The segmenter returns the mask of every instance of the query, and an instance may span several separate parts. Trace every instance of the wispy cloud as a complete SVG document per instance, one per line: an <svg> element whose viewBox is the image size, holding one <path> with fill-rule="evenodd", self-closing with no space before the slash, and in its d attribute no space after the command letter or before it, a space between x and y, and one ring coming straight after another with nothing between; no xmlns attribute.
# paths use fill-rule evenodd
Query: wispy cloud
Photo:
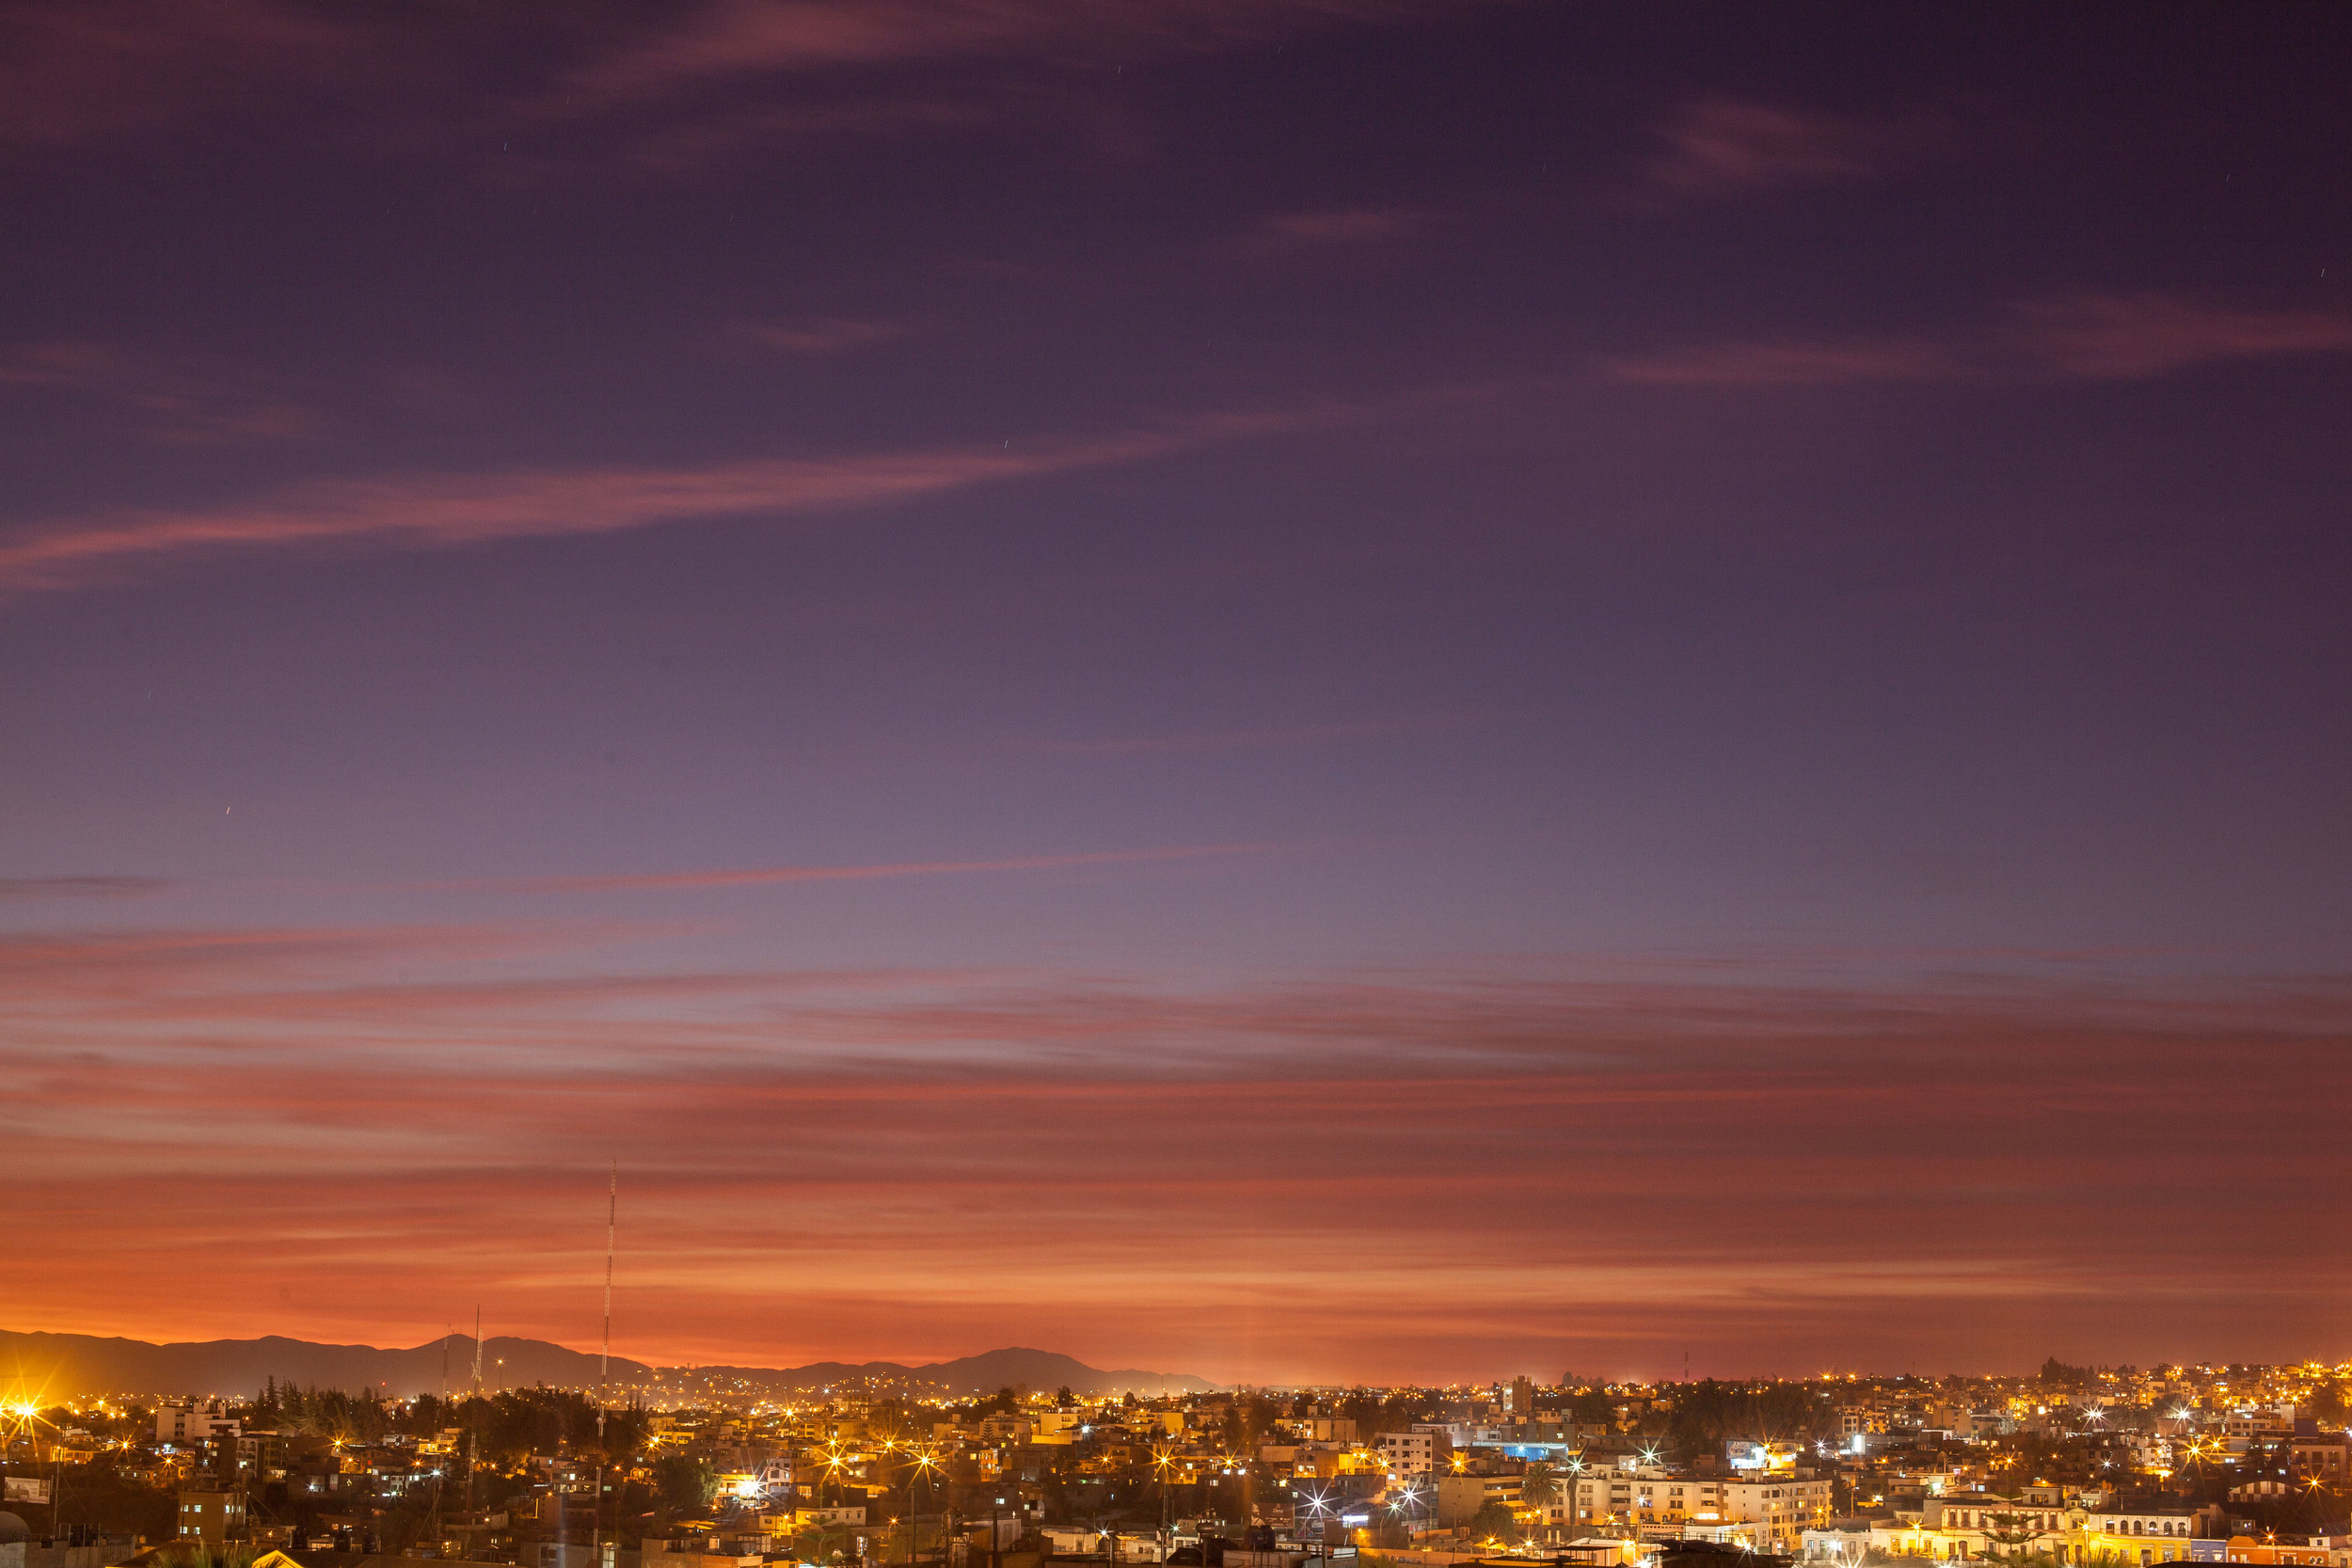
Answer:
<svg viewBox="0 0 2352 1568"><path fill-rule="evenodd" d="M836 317L811 317L789 320L743 323L739 329L739 336L750 342L787 354L816 356L832 355L905 339L912 329L902 322Z"/></svg>
<svg viewBox="0 0 2352 1568"><path fill-rule="evenodd" d="M698 105L677 121L644 134L630 155L630 163L649 172L674 175L706 168L734 156L779 143L822 139L890 137L978 125L992 118L988 109L977 103L899 94L847 96L830 100L808 99L782 105L772 103Z"/></svg>
<svg viewBox="0 0 2352 1568"><path fill-rule="evenodd" d="M167 891L177 884L167 879L144 877L92 875L37 878L0 878L0 899L103 898L145 896Z"/></svg>
<svg viewBox="0 0 2352 1568"><path fill-rule="evenodd" d="M965 861L943 861L831 865L795 865L664 873L564 876L463 885L531 893L578 893L723 889L742 887L1049 870L1160 863L1272 853L1285 847L1272 843L1240 843Z"/></svg>
<svg viewBox="0 0 2352 1568"><path fill-rule="evenodd" d="M1243 234L1238 245L1242 253L1262 260L1390 242L1408 234L1428 216L1418 209L1385 207L1356 207L1314 210L1274 214L1261 218Z"/></svg>
<svg viewBox="0 0 2352 1568"><path fill-rule="evenodd" d="M1046 0L721 0L696 8L663 33L618 47L578 77L578 86L591 93L630 95L663 92L718 78L889 65L933 58L997 55L1098 55L1110 50L1223 48L1341 25L1380 24L1426 13L1434 8L1403 0L1147 0L1108 9L1074 8Z"/></svg>
<svg viewBox="0 0 2352 1568"><path fill-rule="evenodd" d="M2238 309L2153 293L2122 296L2087 296L2024 306L2006 338L2021 356L2036 359L2052 373L2085 379L2140 379L2211 362L2352 351L2352 316L2331 311Z"/></svg>
<svg viewBox="0 0 2352 1568"><path fill-rule="evenodd" d="M1486 721L1487 714L1404 716L1391 719L1300 725L1252 727L1168 735L1044 740L1034 743L1034 749L1056 754L1104 756L1223 752L1312 745L1465 728Z"/></svg>
<svg viewBox="0 0 2352 1568"><path fill-rule="evenodd" d="M133 0L83 0L65 6L21 5L0 12L0 139L40 145L167 122L194 108L228 103L258 83L297 74L315 77L363 56L370 29L347 12L333 14L268 0L183 0L167 6L139 5Z"/></svg>
<svg viewBox="0 0 2352 1568"><path fill-rule="evenodd" d="M0 387L99 399L114 409L128 409L151 436L188 446L223 441L284 439L315 436L329 427L329 420L264 378L215 364L175 363L99 342L55 341L22 344L0 351Z"/></svg>
<svg viewBox="0 0 2352 1568"><path fill-rule="evenodd" d="M1943 122L1932 118L1876 119L1716 97L1685 105L1659 133L1660 146L1646 166L1647 178L1656 188L1685 198L1727 197L1876 177L1915 155Z"/></svg>
<svg viewBox="0 0 2352 1568"><path fill-rule="evenodd" d="M2003 134L1983 110L1941 105L1877 116L1717 96L1686 103L1660 127L1656 149L1641 167L1645 188L1671 199L1723 199L1880 179L1955 154L1965 143Z"/></svg>
<svg viewBox="0 0 2352 1568"><path fill-rule="evenodd" d="M551 120L644 114L673 122L638 135L631 163L657 173L681 175L707 169L750 149L774 144L926 135L1000 122L1061 121L1103 156L1125 159L1152 141L1129 109L1109 107L1082 83L1091 69L1174 55L1212 54L1341 29L1391 25L1449 11L1435 0L1136 0L1114 8L1076 8L1049 0L707 0L657 13L653 25L613 30L582 49L583 62L562 72L560 85L533 96L525 113ZM750 103L735 87L789 77L792 92ZM1085 68L1059 78L1039 72L1039 66ZM952 74L930 69L946 61L958 67Z"/></svg>
<svg viewBox="0 0 2352 1568"><path fill-rule="evenodd" d="M1601 371L1613 379L1661 386L1737 387L1798 387L1974 378L1978 372L1966 355L1949 344L1916 337L1813 341L1750 341L1676 348L1651 354L1603 358Z"/></svg>
<svg viewBox="0 0 2352 1568"><path fill-rule="evenodd" d="M1648 385L1739 388L1903 383L2013 383L2025 380L2141 380L2223 361L2352 352L2352 317L2328 311L2243 309L2155 293L2122 296L2085 296L2030 303L1975 327L1935 334L1738 341L1601 358L1597 367L1608 378Z"/></svg>
<svg viewBox="0 0 2352 1568"><path fill-rule="evenodd" d="M246 504L201 510L131 512L35 527L0 544L0 593L68 587L140 562L205 550L320 547L354 544L456 546L523 538L603 533L695 519L751 515L797 515L880 505L1026 478L1159 458L1209 445L1343 421L1376 411L1359 405L1329 405L1202 415L1095 436L821 458L744 460L687 468L611 468L453 477L431 475L316 483Z"/></svg>
<svg viewBox="0 0 2352 1568"><path fill-rule="evenodd" d="M0 939L0 1130L22 1159L21 1202L73 1222L32 1227L0 1292L0 1314L175 1334L257 1311L285 1328L275 1286L330 1273L351 1298L312 1305L390 1338L487 1274L506 1325L563 1334L595 1266L603 1162L623 1160L629 1350L661 1359L707 1333L766 1354L746 1309L785 1290L847 1348L896 1353L939 1310L976 1339L1034 1327L1038 1280L1103 1332L1184 1357L1177 1319L1231 1335L1312 1279L1361 1310L1400 1376L1441 1370L1475 1343L1571 1335L1628 1355L1658 1335L1711 1332L1745 1347L1851 1341L1856 1307L1899 1305L1907 1354L1986 1354L1986 1318L2065 1294L2076 1315L2144 1336L2147 1271L2227 1222L2249 1266L2227 1282L2232 1311L2300 1323L2343 1280L2311 1277L2312 1216L2263 1225L2273 1193L2325 1177L2328 1117L2345 1093L2352 992L2339 974L2174 981L2075 960L1987 971L1804 957L1802 983L1768 956L1611 969L1524 959L1409 973L1350 971L1188 985L1084 972L694 971L615 962L609 933L485 927L342 931L187 931ZM2254 1117L2272 1132L2227 1178L2184 1173L2168 1139L2082 1139L2082 1126L2169 1126L2190 1097L2215 1123ZM233 1227L246 1265L204 1300L119 1316L126 1282L194 1261ZM937 1258L985 1232L1003 1289L938 1285ZM1770 1234L1701 1223L1769 1172ZM2120 1240L2088 1270L2078 1242L2088 1225ZM1579 1142L1626 1149L1623 1160L1562 1162ZM1212 1276L1168 1261L1207 1247L1225 1262Z"/></svg>

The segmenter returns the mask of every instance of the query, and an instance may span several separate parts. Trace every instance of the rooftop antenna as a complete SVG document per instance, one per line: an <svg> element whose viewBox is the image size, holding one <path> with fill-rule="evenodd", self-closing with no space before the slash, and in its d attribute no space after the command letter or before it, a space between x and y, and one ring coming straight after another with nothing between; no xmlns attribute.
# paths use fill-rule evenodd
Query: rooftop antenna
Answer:
<svg viewBox="0 0 2352 1568"><path fill-rule="evenodd" d="M596 1402L596 1433L597 1457L592 1503L592 1568L601 1568L602 1560L600 1535L601 1499L605 1464L606 1392L609 1380L609 1362L612 1274L617 1209L617 1159L610 1171L608 1196L608 1242L603 1301L603 1325Z"/></svg>

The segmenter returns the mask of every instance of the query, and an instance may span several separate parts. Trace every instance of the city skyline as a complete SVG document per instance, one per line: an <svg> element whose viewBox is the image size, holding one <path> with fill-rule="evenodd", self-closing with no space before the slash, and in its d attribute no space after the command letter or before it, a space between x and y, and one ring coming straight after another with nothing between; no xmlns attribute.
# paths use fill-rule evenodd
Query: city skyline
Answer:
<svg viewBox="0 0 2352 1568"><path fill-rule="evenodd" d="M2341 1108L2352 1102L2352 12L2340 6L1752 10L1346 0L1136 0L1111 14L1039 0L746 0L366 16L294 0L87 1L0 18L0 178L10 197L0 362L0 1132L12 1217L0 1330L414 1345L468 1322L578 1347L598 1342L609 1171L620 1181L612 1349L655 1363L935 1360L1013 1344L1237 1384L1753 1375L2352 1358Z"/></svg>
<svg viewBox="0 0 2352 1568"><path fill-rule="evenodd" d="M398 1402L541 1388L586 1393L599 1400L684 1409L739 1404L788 1404L815 1409L834 1401L915 1400L955 1404L1013 1389L1024 1399L1177 1401L1255 1392L1342 1395L1369 1388L1479 1392L1518 1388L1688 1390L1714 1386L1857 1386L1932 1392L1963 1385L2037 1386L2050 1382L2054 1369L2118 1408L2153 1385L2201 1383L2218 1386L2299 1378L2317 1387L2352 1376L2352 1365L2310 1358L2267 1364L2196 1362L2141 1366L2109 1359L2071 1366L2052 1355L2036 1368L1947 1370L1938 1373L1826 1368L1801 1374L1718 1374L1685 1367L1651 1376L1525 1370L1433 1384L1339 1378L1218 1385L1181 1369L1102 1368L1055 1351L1009 1345L931 1362L885 1359L771 1368L726 1361L660 1365L545 1340L485 1332L478 1345L469 1329L452 1329L410 1347L321 1343L278 1336L164 1343L128 1338L0 1331L0 1409L87 1408L123 1399L247 1403L265 1386L329 1391Z"/></svg>
<svg viewBox="0 0 2352 1568"><path fill-rule="evenodd" d="M159 1556L448 1559L493 1564L561 1561L580 1547L634 1568L765 1568L768 1563L939 1561L987 1555L1171 1563L1185 1568L1237 1549L1295 1568L1372 1557L1425 1568L1533 1560L1606 1568L1686 1568L1737 1560L1839 1565L1997 1560L2036 1568L2142 1568L2218 1561L2271 1568L2345 1568L2352 1527L2337 1511L2352 1465L2352 1366L2096 1369L2048 1359L2030 1375L1597 1386L1521 1377L1474 1387L1158 1390L985 1386L999 1374L1058 1370L1028 1352L936 1387L900 1377L832 1377L823 1386L763 1387L746 1379L586 1391L552 1382L391 1394L268 1376L249 1397L116 1396L0 1405L0 1456L10 1496L43 1518L42 1552L114 1556L153 1542Z"/></svg>

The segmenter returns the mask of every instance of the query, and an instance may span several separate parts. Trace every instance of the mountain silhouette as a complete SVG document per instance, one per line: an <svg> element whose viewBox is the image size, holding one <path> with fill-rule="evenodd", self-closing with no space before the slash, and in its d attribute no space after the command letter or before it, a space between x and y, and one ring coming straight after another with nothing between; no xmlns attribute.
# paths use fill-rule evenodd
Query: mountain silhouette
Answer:
<svg viewBox="0 0 2352 1568"><path fill-rule="evenodd" d="M467 1392L472 1382L474 1340L456 1334L405 1349L321 1343L281 1337L155 1344L123 1338L0 1330L0 1398L62 1401L103 1394L251 1396L268 1381L399 1396ZM824 1362L785 1369L734 1366L661 1368L616 1355L606 1380L616 1389L672 1388L680 1393L778 1392L874 1382L900 1385L906 1391L953 1395L993 1392L1005 1386L1048 1391L1066 1386L1077 1393L1208 1391L1217 1386L1185 1374L1093 1368L1066 1354L1026 1348L1007 1348L933 1364ZM482 1342L482 1380L485 1390L535 1385L589 1389L598 1384L598 1357L545 1340L495 1336Z"/></svg>

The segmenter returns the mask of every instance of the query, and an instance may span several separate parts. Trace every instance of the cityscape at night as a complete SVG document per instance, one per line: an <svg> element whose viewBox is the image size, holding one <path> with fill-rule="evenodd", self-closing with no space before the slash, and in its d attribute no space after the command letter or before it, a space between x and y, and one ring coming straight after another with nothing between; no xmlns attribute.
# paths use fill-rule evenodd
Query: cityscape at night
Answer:
<svg viewBox="0 0 2352 1568"><path fill-rule="evenodd" d="M147 1541L149 1556L340 1562L373 1558L717 1568L861 1560L991 1564L1443 1565L1501 1560L1609 1565L2002 1560L2086 1568L2201 1562L2344 1568L2352 1559L2344 1508L2352 1367L2078 1367L2049 1359L2035 1373L1604 1384L1518 1376L1485 1386L1149 1390L1047 1353L1010 1351L923 1369L832 1369L832 1380L680 1392L665 1368L580 1389L480 1381L491 1341L444 1340L455 1383L403 1396L266 1382L253 1396L108 1397L9 1405L10 1497L44 1514L43 1561L94 1560ZM975 1378L1010 1370L1068 1371L1080 1385L966 1391Z"/></svg>
<svg viewBox="0 0 2352 1568"><path fill-rule="evenodd" d="M1906 4L1802 0L0 0L0 1568L1495 1568L2352 1567L2352 3Z"/></svg>

